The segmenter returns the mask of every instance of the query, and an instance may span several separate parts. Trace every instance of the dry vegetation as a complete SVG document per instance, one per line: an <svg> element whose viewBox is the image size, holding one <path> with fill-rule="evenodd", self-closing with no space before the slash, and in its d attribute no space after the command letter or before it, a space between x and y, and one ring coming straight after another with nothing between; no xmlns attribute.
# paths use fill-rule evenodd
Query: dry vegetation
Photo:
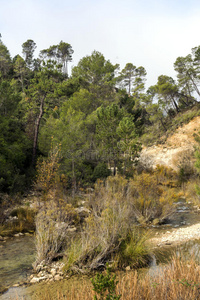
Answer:
<svg viewBox="0 0 200 300"><path fill-rule="evenodd" d="M171 262L163 267L157 275L151 276L147 273L146 275L141 275L138 271L118 272L117 277L118 283L116 289L116 295L121 295L121 300L156 300L160 299L173 300L194 300L200 298L200 266L198 265L193 257L186 261L181 257L174 256ZM67 281L67 285L64 287L58 284L56 289L51 289L49 285L49 289L41 292L36 292L33 299L48 300L83 300L85 299L90 300L94 299L94 291L90 279L87 277L72 278Z"/></svg>
<svg viewBox="0 0 200 300"><path fill-rule="evenodd" d="M142 232L142 229L138 230L135 226L139 224L159 223L163 222L172 215L174 211L173 202L177 200L180 195L175 188L169 188L169 185L175 185L177 178L176 174L172 170L159 166L154 173L142 173L137 175L132 179L126 179L120 176L110 177L105 181L98 180L87 204L90 211L89 215L81 224L73 206L62 199L60 199L61 195L55 191L49 190L45 198L45 204L38 214L36 220L36 236L37 258L35 263L35 267L42 262L48 263L57 257L64 256L65 266L65 270L69 271L85 273L105 267L107 261L116 268L123 268L128 265L136 267L142 266L148 263L150 255L150 251L145 244L147 237L146 233ZM75 230L70 230L71 226L75 226Z"/></svg>

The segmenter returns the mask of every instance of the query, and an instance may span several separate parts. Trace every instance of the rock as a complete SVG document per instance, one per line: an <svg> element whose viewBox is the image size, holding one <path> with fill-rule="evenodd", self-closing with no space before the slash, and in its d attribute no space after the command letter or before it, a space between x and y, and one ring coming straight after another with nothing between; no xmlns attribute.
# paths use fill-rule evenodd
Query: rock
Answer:
<svg viewBox="0 0 200 300"><path fill-rule="evenodd" d="M43 277L33 277L30 281L30 283L37 283L41 281L45 280L49 277L45 276L41 276Z"/></svg>
<svg viewBox="0 0 200 300"><path fill-rule="evenodd" d="M69 232L75 232L77 230L76 227L71 227L66 230Z"/></svg>
<svg viewBox="0 0 200 300"><path fill-rule="evenodd" d="M58 281L64 278L60 275L58 274L56 274L54 278L57 282Z"/></svg>
<svg viewBox="0 0 200 300"><path fill-rule="evenodd" d="M78 206L82 206L87 202L83 200L79 202L78 201Z"/></svg>
<svg viewBox="0 0 200 300"><path fill-rule="evenodd" d="M166 243L165 241L165 245L171 245L172 243L167 241Z"/></svg>
<svg viewBox="0 0 200 300"><path fill-rule="evenodd" d="M45 265L45 261L43 261L38 265L37 265L35 269L37 273L42 270L43 270L43 269Z"/></svg>
<svg viewBox="0 0 200 300"><path fill-rule="evenodd" d="M14 284L13 287L19 287L21 285L19 284Z"/></svg>
<svg viewBox="0 0 200 300"><path fill-rule="evenodd" d="M75 209L77 213L78 213L81 218L85 218L89 216L90 212L90 210L82 206L82 207L77 208Z"/></svg>
<svg viewBox="0 0 200 300"><path fill-rule="evenodd" d="M186 221L182 221L181 224L182 225L186 225Z"/></svg>
<svg viewBox="0 0 200 300"><path fill-rule="evenodd" d="M61 270L57 272L59 273L58 274L62 276L64 275L63 271Z"/></svg>
<svg viewBox="0 0 200 300"><path fill-rule="evenodd" d="M34 277L30 280L30 283L38 283L40 280L40 278Z"/></svg>
<svg viewBox="0 0 200 300"><path fill-rule="evenodd" d="M55 268L52 268L50 272L52 276L55 276L57 272Z"/></svg>
<svg viewBox="0 0 200 300"><path fill-rule="evenodd" d="M19 237L21 235L18 233L13 235L16 237Z"/></svg>
<svg viewBox="0 0 200 300"><path fill-rule="evenodd" d="M33 235L28 232L24 234L27 236L31 236Z"/></svg>

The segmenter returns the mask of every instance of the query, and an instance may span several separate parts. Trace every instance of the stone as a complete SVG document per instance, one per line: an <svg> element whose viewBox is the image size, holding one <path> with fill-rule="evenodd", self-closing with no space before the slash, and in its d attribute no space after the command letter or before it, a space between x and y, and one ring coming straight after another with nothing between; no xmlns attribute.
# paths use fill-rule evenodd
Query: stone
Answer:
<svg viewBox="0 0 200 300"><path fill-rule="evenodd" d="M76 227L71 227L66 230L69 232L75 232L77 230Z"/></svg>
<svg viewBox="0 0 200 300"><path fill-rule="evenodd" d="M58 274L56 274L54 278L57 282L58 281L64 278L60 275Z"/></svg>
<svg viewBox="0 0 200 300"><path fill-rule="evenodd" d="M82 206L80 207L75 209L77 213L78 213L81 218L85 218L89 216L90 212L90 210Z"/></svg>
<svg viewBox="0 0 200 300"><path fill-rule="evenodd" d="M165 241L165 245L171 245L172 243L167 241L166 243Z"/></svg>
<svg viewBox="0 0 200 300"><path fill-rule="evenodd" d="M57 273L55 268L52 268L50 272L51 272L52 276L55 276L56 274Z"/></svg>
<svg viewBox="0 0 200 300"><path fill-rule="evenodd" d="M30 283L38 283L40 280L40 278L34 277L30 280Z"/></svg>
<svg viewBox="0 0 200 300"><path fill-rule="evenodd" d="M16 237L19 237L21 235L18 233L13 235Z"/></svg>

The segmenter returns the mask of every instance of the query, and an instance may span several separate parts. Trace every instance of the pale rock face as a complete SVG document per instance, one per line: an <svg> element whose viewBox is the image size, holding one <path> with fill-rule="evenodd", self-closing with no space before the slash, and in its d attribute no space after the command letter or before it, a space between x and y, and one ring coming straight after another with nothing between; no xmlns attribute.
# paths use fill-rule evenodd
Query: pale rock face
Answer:
<svg viewBox="0 0 200 300"><path fill-rule="evenodd" d="M187 159L189 163L193 156L194 148L196 144L194 137L194 133L198 133L200 128L200 116L196 117L187 124L183 125L184 126L178 128L172 135L168 137L164 144L156 145L149 147L144 147L141 153L139 160L145 166L150 168L154 168L158 165L163 165L172 169L177 170L177 167L181 160L185 160Z"/></svg>

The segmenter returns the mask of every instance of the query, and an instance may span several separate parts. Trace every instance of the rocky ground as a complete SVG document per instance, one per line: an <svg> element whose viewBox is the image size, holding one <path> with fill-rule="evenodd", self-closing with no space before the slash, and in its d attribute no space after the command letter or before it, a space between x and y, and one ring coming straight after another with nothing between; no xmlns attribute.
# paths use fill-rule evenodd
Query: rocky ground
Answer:
<svg viewBox="0 0 200 300"><path fill-rule="evenodd" d="M64 268L64 263L60 262L55 262L48 266L42 263L41 264L37 266L36 273L31 275L29 279L29 282L32 283L37 283L43 281L47 282L56 281L62 280L64 277L63 266Z"/></svg>
<svg viewBox="0 0 200 300"><path fill-rule="evenodd" d="M150 244L151 243L155 246L162 247L160 246L171 245L175 245L182 244L188 241L193 240L200 240L200 223L180 228L174 228L162 234L161 234L157 232L156 236L150 240Z"/></svg>

